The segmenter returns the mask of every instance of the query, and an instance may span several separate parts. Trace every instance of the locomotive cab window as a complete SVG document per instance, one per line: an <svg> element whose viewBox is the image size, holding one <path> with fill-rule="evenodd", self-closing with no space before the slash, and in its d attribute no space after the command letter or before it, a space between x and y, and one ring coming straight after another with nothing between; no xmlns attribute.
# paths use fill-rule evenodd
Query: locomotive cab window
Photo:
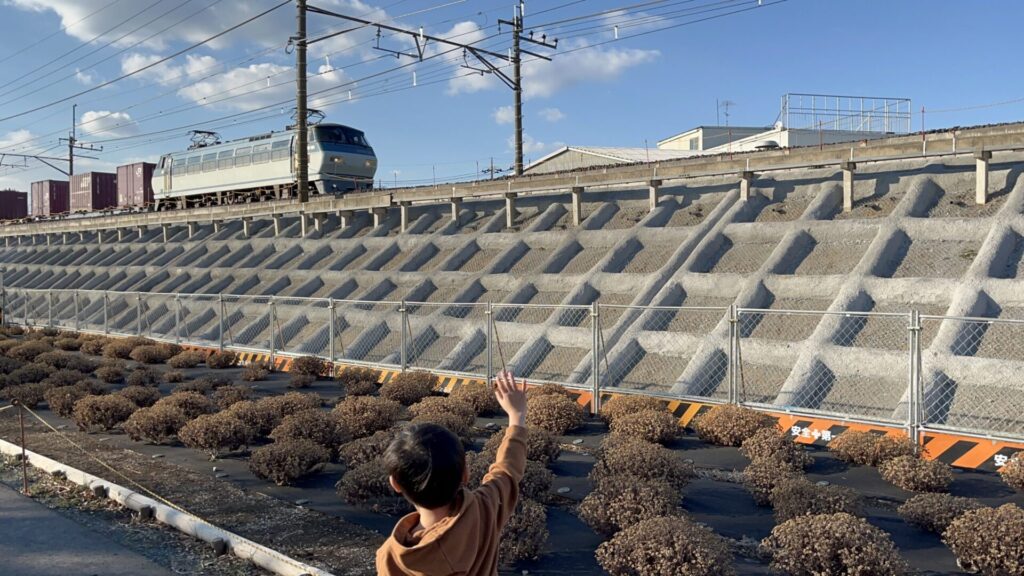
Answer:
<svg viewBox="0 0 1024 576"><path fill-rule="evenodd" d="M318 126L316 129L318 142L329 144L345 144L363 147L370 147L362 132L342 126Z"/></svg>
<svg viewBox="0 0 1024 576"><path fill-rule="evenodd" d="M202 171L207 172L216 170L217 166L217 153L210 153L202 156Z"/></svg>
<svg viewBox="0 0 1024 576"><path fill-rule="evenodd" d="M199 156L188 157L186 165L187 167L187 174L191 175L199 173L201 168L201 157Z"/></svg>

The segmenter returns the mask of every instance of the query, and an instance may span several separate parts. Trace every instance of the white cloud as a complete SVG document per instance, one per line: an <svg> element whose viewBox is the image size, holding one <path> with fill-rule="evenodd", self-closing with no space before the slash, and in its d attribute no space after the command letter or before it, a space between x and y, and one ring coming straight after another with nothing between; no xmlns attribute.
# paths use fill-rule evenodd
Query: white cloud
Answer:
<svg viewBox="0 0 1024 576"><path fill-rule="evenodd" d="M552 107L546 108L539 111L541 118L550 123L555 123L560 121L565 118L565 114L560 109Z"/></svg>
<svg viewBox="0 0 1024 576"><path fill-rule="evenodd" d="M139 133L139 126L128 113L100 110L98 111L86 111L81 118L82 130L84 134L101 135L105 137L118 137L131 136Z"/></svg>
<svg viewBox="0 0 1024 576"><path fill-rule="evenodd" d="M96 84L96 75L92 73L88 72L84 72L77 68L76 69L75 74L75 78L79 83L87 86L91 86Z"/></svg>
<svg viewBox="0 0 1024 576"><path fill-rule="evenodd" d="M500 125L512 124L515 119L515 111L513 106L509 105L510 106L502 106L496 109L493 115L495 122Z"/></svg>
<svg viewBox="0 0 1024 576"><path fill-rule="evenodd" d="M206 104L216 108L244 111L258 109L283 101L289 101L294 98L294 68L273 63L259 63L229 70L224 73L184 87L179 90L178 95L199 104ZM322 107L326 105L326 99L336 97L336 93L319 96L314 94L327 88L339 86L346 80L343 72L324 64L317 69L317 75L309 79L310 107ZM292 108L289 104L282 107L288 109Z"/></svg>
<svg viewBox="0 0 1024 576"><path fill-rule="evenodd" d="M32 148L29 146L25 146L24 143L34 138L34 134L29 129L21 129L9 132L0 137L0 150L9 152L22 151L28 148Z"/></svg>
<svg viewBox="0 0 1024 576"><path fill-rule="evenodd" d="M537 140L528 133L524 133L523 138L523 151L524 155L539 156L549 153L566 145L562 142L554 142L546 143ZM514 138L510 137L507 142L510 150L514 150Z"/></svg>
<svg viewBox="0 0 1024 576"><path fill-rule="evenodd" d="M570 52L566 50L587 46L587 43L561 43L562 55L555 51L552 62L524 58L522 70L525 98L547 98L569 87L590 82L606 82L618 79L621 75L631 68L654 61L661 55L658 50L608 48L598 47ZM448 95L468 94L504 86L494 74L467 74L466 70L458 69L448 83ZM511 75L511 67L507 63L491 59L493 63L506 73Z"/></svg>

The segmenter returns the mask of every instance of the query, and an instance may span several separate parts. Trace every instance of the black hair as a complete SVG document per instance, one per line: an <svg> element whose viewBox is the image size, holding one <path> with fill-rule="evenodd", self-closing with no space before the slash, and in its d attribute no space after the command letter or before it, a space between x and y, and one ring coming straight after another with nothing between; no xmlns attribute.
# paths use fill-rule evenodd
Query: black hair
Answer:
<svg viewBox="0 0 1024 576"><path fill-rule="evenodd" d="M415 505L427 508L436 508L450 504L454 501L462 483L465 469L465 452L461 441L445 427L430 423L407 425L389 445L383 456L385 467L401 489L404 496Z"/></svg>

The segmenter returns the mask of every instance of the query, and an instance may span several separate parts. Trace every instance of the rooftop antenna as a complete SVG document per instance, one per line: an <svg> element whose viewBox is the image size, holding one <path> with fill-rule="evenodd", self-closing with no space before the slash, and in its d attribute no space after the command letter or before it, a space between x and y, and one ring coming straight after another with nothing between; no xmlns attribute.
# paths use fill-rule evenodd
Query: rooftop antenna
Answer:
<svg viewBox="0 0 1024 576"><path fill-rule="evenodd" d="M722 115L723 114L725 118L725 126L729 127L729 121L730 113L729 111L730 107L737 105L734 101L728 100L723 100L718 104L718 108L723 109Z"/></svg>

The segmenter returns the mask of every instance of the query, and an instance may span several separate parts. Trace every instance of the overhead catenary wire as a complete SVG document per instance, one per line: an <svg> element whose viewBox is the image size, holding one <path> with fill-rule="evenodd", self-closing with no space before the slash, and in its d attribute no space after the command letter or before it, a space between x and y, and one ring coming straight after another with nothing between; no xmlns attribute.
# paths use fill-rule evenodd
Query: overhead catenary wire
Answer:
<svg viewBox="0 0 1024 576"><path fill-rule="evenodd" d="M40 105L28 110L0 118L1 122L24 116L74 99L82 95L90 93L103 88L152 68L215 40L248 24L286 5L290 4L292 0L285 0L264 11L226 29L156 61L131 72L123 74L113 79L74 94Z"/></svg>
<svg viewBox="0 0 1024 576"><path fill-rule="evenodd" d="M41 37L34 42L26 45L14 52L4 57L0 58L0 63L6 62L10 59L23 53L47 41L55 36L72 28L82 23L122 0L113 0L72 23L64 26L45 36Z"/></svg>

